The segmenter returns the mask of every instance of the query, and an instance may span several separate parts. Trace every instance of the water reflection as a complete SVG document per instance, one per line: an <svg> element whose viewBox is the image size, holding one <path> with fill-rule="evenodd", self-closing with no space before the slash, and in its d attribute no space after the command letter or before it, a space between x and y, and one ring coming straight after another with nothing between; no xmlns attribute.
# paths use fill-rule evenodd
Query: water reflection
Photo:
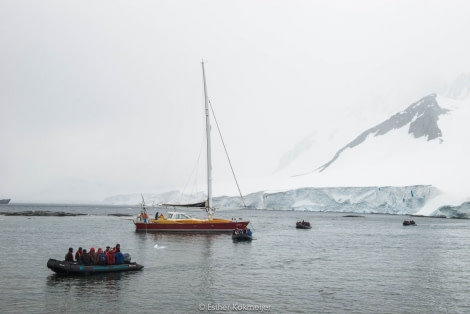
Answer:
<svg viewBox="0 0 470 314"><path fill-rule="evenodd" d="M224 233L134 233L140 244L141 250L145 251L146 258L152 257L153 261L146 261L149 267L146 267L147 280L157 280L165 283L169 290L179 290L182 294L191 297L187 300L195 305L209 301L216 302L218 293L214 287L218 284L221 274L216 271L217 267L216 263L221 249L231 248L232 242L230 234Z"/></svg>
<svg viewBox="0 0 470 314"><path fill-rule="evenodd" d="M56 274L48 275L46 282L46 304L59 304L59 310L67 311L71 308L82 308L85 310L95 303L96 307L92 311L102 307L106 304L119 303L121 299L125 299L122 294L126 292L130 281L137 278L135 273L109 273L105 274L95 274L87 276L71 276ZM76 304L77 300L81 300L82 302L86 302L86 305ZM56 312L58 309L54 307L53 312Z"/></svg>
<svg viewBox="0 0 470 314"><path fill-rule="evenodd" d="M193 239L215 239L220 237L227 236L227 233L225 232L198 233L190 232L150 232L146 233L140 232L135 232L135 234L139 239L144 240L148 240L148 239L157 241L174 241L178 242L185 241Z"/></svg>
<svg viewBox="0 0 470 314"><path fill-rule="evenodd" d="M95 274L87 276L70 276L55 274L48 276L46 284L48 288L55 288L53 289L60 288L65 293L72 293L82 297L88 295L90 296L99 291L100 294L109 295L119 292L127 279L128 281L130 273L109 273L107 274Z"/></svg>
<svg viewBox="0 0 470 314"><path fill-rule="evenodd" d="M112 281L121 280L125 276L131 274L127 273L113 272L115 273L105 273L93 274L85 276L81 275L75 275L55 274L57 273L52 274L47 277L47 285L52 286L59 285L65 283L74 283L79 285L83 285L101 283L108 281Z"/></svg>

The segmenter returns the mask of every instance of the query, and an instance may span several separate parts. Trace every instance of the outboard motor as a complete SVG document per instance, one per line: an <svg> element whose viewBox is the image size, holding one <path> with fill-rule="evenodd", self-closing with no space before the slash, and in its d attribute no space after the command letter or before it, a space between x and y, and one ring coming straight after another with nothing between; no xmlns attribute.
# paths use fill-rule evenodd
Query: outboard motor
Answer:
<svg viewBox="0 0 470 314"><path fill-rule="evenodd" d="M123 258L124 263L128 264L131 263L131 257L129 253L125 253L124 256L124 260Z"/></svg>

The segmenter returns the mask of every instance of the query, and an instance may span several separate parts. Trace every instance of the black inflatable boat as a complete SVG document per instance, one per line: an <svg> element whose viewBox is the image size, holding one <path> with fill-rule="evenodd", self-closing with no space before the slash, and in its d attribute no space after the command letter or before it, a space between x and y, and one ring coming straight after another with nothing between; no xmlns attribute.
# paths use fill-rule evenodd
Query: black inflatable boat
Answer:
<svg viewBox="0 0 470 314"><path fill-rule="evenodd" d="M74 262L59 261L55 259L49 259L47 263L47 267L53 271L59 274L80 275L88 275L102 273L111 273L116 272L135 271L140 270L144 268L144 266L136 263L129 263L110 265L85 265Z"/></svg>

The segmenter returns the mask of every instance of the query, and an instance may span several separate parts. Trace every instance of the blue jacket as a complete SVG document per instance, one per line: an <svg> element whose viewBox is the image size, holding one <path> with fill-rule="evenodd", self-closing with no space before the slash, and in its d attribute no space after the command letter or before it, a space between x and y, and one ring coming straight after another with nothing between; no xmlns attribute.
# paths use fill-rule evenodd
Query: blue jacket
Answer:
<svg viewBox="0 0 470 314"><path fill-rule="evenodd" d="M116 252L115 255L115 263L118 264L122 264L124 261L124 255L120 252Z"/></svg>

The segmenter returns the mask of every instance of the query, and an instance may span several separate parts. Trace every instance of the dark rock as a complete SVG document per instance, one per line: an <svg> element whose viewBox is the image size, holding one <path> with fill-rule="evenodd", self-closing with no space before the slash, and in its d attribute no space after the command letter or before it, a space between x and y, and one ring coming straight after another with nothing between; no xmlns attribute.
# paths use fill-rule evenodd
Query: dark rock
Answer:
<svg viewBox="0 0 470 314"><path fill-rule="evenodd" d="M0 212L0 215L9 216L61 216L59 217L66 216L80 216L85 215L87 214L75 213L58 212L50 211L23 211L21 212Z"/></svg>
<svg viewBox="0 0 470 314"><path fill-rule="evenodd" d="M109 213L108 216L124 217L131 217L133 216L128 214L114 213Z"/></svg>

